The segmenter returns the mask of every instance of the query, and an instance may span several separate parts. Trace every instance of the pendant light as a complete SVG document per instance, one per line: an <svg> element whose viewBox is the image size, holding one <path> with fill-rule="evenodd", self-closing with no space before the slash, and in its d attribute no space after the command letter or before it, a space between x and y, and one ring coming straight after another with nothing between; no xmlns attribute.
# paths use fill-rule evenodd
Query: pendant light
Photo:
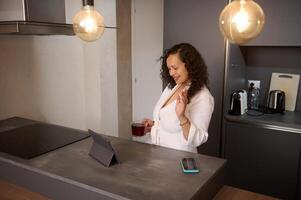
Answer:
<svg viewBox="0 0 301 200"><path fill-rule="evenodd" d="M73 29L76 35L81 39L88 42L91 42L96 40L103 34L104 30L104 19L102 15L94 8L94 0L83 0L83 6L81 10L73 17Z"/></svg>
<svg viewBox="0 0 301 200"><path fill-rule="evenodd" d="M265 20L265 16L263 11L261 7L256 3L252 0L234 0L223 9L220 15L219 20L219 25L220 29L223 34L231 43L242 44L248 42L260 34L264 26Z"/></svg>

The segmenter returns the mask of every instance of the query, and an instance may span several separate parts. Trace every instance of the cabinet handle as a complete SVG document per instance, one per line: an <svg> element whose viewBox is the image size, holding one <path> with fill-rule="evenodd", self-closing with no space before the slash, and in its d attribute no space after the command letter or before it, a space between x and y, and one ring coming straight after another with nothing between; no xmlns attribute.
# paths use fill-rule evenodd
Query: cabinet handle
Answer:
<svg viewBox="0 0 301 200"><path fill-rule="evenodd" d="M282 78L288 78L292 79L293 77L289 75L280 75L277 77Z"/></svg>

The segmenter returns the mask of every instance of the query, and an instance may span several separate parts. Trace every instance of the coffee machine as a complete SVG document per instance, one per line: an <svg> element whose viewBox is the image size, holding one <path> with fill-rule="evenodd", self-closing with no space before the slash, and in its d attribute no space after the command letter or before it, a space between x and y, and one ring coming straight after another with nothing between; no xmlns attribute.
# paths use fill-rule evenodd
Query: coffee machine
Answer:
<svg viewBox="0 0 301 200"><path fill-rule="evenodd" d="M239 90L234 92L233 92L231 96L230 105L230 109L229 114L234 115L242 115L247 112L247 92L244 90Z"/></svg>

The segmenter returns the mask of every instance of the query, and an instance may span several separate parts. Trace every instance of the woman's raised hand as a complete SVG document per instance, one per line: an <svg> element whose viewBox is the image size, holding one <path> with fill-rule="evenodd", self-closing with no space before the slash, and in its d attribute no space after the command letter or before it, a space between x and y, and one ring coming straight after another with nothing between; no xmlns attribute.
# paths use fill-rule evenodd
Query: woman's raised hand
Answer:
<svg viewBox="0 0 301 200"><path fill-rule="evenodd" d="M185 87L179 94L178 98L177 99L176 106L175 110L177 115L179 119L183 118L188 100L187 95L188 91Z"/></svg>

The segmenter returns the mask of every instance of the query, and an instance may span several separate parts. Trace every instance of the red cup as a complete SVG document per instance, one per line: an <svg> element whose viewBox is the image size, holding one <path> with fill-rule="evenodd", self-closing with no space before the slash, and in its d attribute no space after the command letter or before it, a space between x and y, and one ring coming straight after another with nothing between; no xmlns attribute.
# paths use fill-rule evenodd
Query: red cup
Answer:
<svg viewBox="0 0 301 200"><path fill-rule="evenodd" d="M132 135L135 136L144 136L145 134L145 125L142 123L138 122L134 122L133 124L132 122Z"/></svg>

